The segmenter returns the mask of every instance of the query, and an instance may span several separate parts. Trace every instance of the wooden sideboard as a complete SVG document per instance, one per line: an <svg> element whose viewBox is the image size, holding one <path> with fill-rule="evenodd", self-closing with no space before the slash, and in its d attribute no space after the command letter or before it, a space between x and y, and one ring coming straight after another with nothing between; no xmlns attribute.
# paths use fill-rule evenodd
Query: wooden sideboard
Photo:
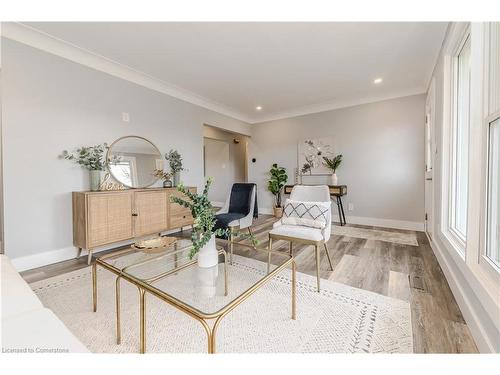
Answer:
<svg viewBox="0 0 500 375"><path fill-rule="evenodd" d="M79 248L79 256L83 248L89 251L88 260L90 265L93 250L99 247L148 235L192 225L193 221L190 210L175 203L171 202L170 196L182 196L176 188L148 188L144 189L133 189L117 191L73 192L72 198L73 214L73 245ZM196 187L190 187L189 191L196 192Z"/></svg>

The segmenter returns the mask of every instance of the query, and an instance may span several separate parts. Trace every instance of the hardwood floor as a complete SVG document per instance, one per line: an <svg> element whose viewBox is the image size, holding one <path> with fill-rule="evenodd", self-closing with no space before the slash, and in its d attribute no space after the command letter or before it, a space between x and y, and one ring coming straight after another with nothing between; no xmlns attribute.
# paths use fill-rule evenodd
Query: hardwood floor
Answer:
<svg viewBox="0 0 500 375"><path fill-rule="evenodd" d="M335 229L328 244L333 264L333 271L330 270L326 254L322 250L320 265L322 278L392 297L407 300L411 307L414 348L415 353L476 353L477 349L467 326L425 234L421 232L415 232L420 246L414 246L335 235ZM27 282L32 282L88 266L85 255L79 259L71 260L20 273ZM294 249L299 272L315 275L316 269L313 248L295 244ZM267 243L267 233L271 229L274 218L268 215L261 215L252 228L254 234L262 245ZM273 245L273 250L281 250L288 251L288 242L276 241ZM243 247L235 246L235 254L245 255L248 251ZM410 232L391 229L381 229L387 231ZM189 231L185 231L181 235L189 237ZM374 228L367 226L355 226L362 228Z"/></svg>

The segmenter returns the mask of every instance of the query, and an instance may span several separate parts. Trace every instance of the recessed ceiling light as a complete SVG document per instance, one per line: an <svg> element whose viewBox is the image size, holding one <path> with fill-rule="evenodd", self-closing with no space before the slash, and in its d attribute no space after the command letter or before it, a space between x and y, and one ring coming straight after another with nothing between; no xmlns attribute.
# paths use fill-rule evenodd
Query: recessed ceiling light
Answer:
<svg viewBox="0 0 500 375"><path fill-rule="evenodd" d="M262 106L258 106L255 108L257 111L261 111L263 109Z"/></svg>
<svg viewBox="0 0 500 375"><path fill-rule="evenodd" d="M381 78L377 78L375 79L374 79L373 83L375 84L379 84L384 80Z"/></svg>

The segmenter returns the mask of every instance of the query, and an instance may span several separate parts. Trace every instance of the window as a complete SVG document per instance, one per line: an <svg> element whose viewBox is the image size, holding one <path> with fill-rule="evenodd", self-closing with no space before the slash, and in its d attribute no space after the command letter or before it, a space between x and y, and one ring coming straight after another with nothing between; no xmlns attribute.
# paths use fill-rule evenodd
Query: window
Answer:
<svg viewBox="0 0 500 375"><path fill-rule="evenodd" d="M470 35L468 34L461 44L455 59L454 66L454 87L453 110L452 135L451 171L450 210L450 230L465 244L467 228L468 174L468 156L470 105L470 62L471 50Z"/></svg>
<svg viewBox="0 0 500 375"><path fill-rule="evenodd" d="M487 217L487 227L486 256L496 267L500 268L500 118L490 123L489 130L488 174Z"/></svg>

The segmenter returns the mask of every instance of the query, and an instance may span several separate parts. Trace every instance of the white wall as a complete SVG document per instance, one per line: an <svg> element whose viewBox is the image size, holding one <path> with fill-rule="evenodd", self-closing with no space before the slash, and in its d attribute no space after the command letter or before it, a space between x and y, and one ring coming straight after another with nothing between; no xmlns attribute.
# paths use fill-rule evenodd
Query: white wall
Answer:
<svg viewBox="0 0 500 375"><path fill-rule="evenodd" d="M248 137L241 134L237 134L205 125L204 128L204 136L206 177L212 177L213 181L211 189L209 192L209 197L212 202L218 205L226 200L228 194L233 183L238 182L246 182L246 150L248 141ZM239 143L234 143L233 139L238 139Z"/></svg>
<svg viewBox="0 0 500 375"><path fill-rule="evenodd" d="M112 141L124 135L140 135L154 142L163 153L174 147L182 154L187 171L183 173L182 179L186 184L201 187L203 183L203 124L208 123L231 130L249 132L249 125L219 114L160 93L8 39L2 38L2 103L5 223L5 253L14 259L50 252L54 255L43 259L53 259L58 256L73 254L72 240L71 191L88 190L88 173L67 161L56 158L62 150ZM130 113L130 123L121 122L121 112ZM36 264L36 258L24 259L26 264Z"/></svg>
<svg viewBox="0 0 500 375"><path fill-rule="evenodd" d="M424 209L424 116L425 95L415 95L342 109L252 125L252 137L250 141L249 159L255 157L258 161L249 164L249 180L257 183L259 187L259 207L269 211L272 206L272 196L266 189L269 168L275 162L287 169L290 184L294 181L294 170L297 166L297 146L299 141L312 138L334 137L334 151L343 154L343 163L337 172L339 183L348 185L348 194L344 200L346 210L349 202L354 205L354 210L346 213L352 222L417 229L423 229Z"/></svg>

